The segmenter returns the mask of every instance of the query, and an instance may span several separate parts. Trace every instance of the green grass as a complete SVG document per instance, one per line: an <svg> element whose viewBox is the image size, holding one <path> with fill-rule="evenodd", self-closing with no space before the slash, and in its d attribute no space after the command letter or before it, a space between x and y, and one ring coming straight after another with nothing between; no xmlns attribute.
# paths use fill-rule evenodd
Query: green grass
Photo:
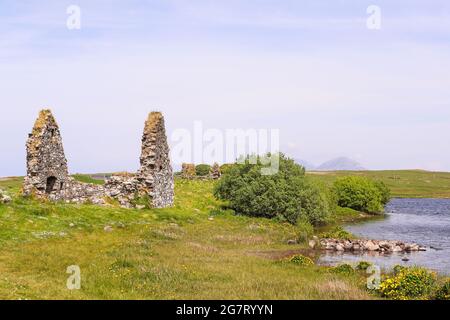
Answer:
<svg viewBox="0 0 450 320"><path fill-rule="evenodd" d="M50 204L20 197L21 179L16 178L0 182L0 188L7 190L13 197L13 203L0 206L0 298L7 299L369 299L374 298L365 289L365 274L347 276L330 272L330 268L315 266L300 267L287 261L294 253L313 254L306 249L306 244L293 246L286 244L287 240L295 238L298 232L295 226L266 219L238 216L227 210L212 195L213 182L176 180L176 199L174 208L143 210L130 210L113 207L103 207L88 205ZM80 290L67 290L66 285L67 277L66 270L69 265L79 265L82 281ZM103 231L107 225L114 229L110 232Z"/></svg>
<svg viewBox="0 0 450 320"><path fill-rule="evenodd" d="M99 185L103 185L104 184L104 180L100 180L92 178L90 175L79 174L75 174L71 176L76 180L81 182L95 184Z"/></svg>
<svg viewBox="0 0 450 320"><path fill-rule="evenodd" d="M307 172L308 176L331 185L338 177L353 175L358 175L381 180L386 183L391 190L393 197L408 198L450 198L450 173L446 172L432 172L417 170L398 170L396 171L346 171L324 172Z"/></svg>

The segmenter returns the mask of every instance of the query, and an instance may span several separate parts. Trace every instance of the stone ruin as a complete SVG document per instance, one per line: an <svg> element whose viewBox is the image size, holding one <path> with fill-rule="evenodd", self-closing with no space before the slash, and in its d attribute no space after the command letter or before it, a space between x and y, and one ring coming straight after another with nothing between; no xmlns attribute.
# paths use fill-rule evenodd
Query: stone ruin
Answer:
<svg viewBox="0 0 450 320"><path fill-rule="evenodd" d="M173 205L174 197L174 182L172 169L169 156L169 148L166 136L164 118L160 112L152 112L147 119L142 140L142 151L140 159L141 166L137 174L137 179L146 191L150 194L154 207L160 208Z"/></svg>
<svg viewBox="0 0 450 320"><path fill-rule="evenodd" d="M220 178L221 176L221 172L220 167L218 163L214 163L210 168L209 174L205 176L197 176L196 172L196 168L195 164L187 163L183 163L182 165L181 178L186 179L211 179L215 180Z"/></svg>
<svg viewBox="0 0 450 320"><path fill-rule="evenodd" d="M184 179L192 179L196 177L196 173L195 164L185 163L182 164L182 168L181 177Z"/></svg>
<svg viewBox="0 0 450 320"><path fill-rule="evenodd" d="M172 168L170 162L168 145L165 130L164 118L160 112L151 112L146 122L142 142L142 148L140 160L141 165L139 171L133 175L112 176L105 184L107 195L113 198L117 198L122 205L126 205L133 202L133 199L150 196L151 206L155 208L160 208L172 206L174 201L174 181Z"/></svg>
<svg viewBox="0 0 450 320"><path fill-rule="evenodd" d="M211 166L210 175L211 179L213 179L215 180L220 178L221 176L221 172L220 167L218 163L214 163L212 167Z"/></svg>
<svg viewBox="0 0 450 320"><path fill-rule="evenodd" d="M67 187L68 177L68 170L67 161L65 157L60 130L50 110L42 110L39 115L30 134L26 145L27 151L27 173L24 184L24 194L29 195L34 194L38 196L60 196Z"/></svg>
<svg viewBox="0 0 450 320"><path fill-rule="evenodd" d="M163 116L158 112L152 112L147 119L142 140L141 166L137 174L130 174L114 175L107 179L104 185L97 185L79 182L69 176L67 161L65 157L60 130L50 110L42 110L27 141L27 175L24 181L23 192L24 196L31 196L52 201L62 201L70 203L82 203L91 202L95 204L106 204L109 199L117 200L121 206L129 208L145 206L159 208L172 206L174 199L174 184L171 166Z"/></svg>

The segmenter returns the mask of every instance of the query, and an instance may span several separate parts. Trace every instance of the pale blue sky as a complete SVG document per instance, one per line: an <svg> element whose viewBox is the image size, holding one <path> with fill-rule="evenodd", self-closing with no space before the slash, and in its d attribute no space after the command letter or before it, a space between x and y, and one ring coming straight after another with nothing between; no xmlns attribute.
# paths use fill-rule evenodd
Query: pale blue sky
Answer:
<svg viewBox="0 0 450 320"><path fill-rule="evenodd" d="M137 169L143 123L149 111L156 109L164 112L169 135L177 128L192 129L194 120L202 120L205 128L280 128L282 150L294 157L319 163L341 155L354 158L370 169L418 168L450 171L450 5L448 1L396 0L382 1L219 0L97 1L26 1L0 0L0 135L1 139L0 176L25 174L25 141L40 108L50 106L60 124L71 172L89 172ZM81 30L66 29L67 7L73 4L80 6L82 13ZM371 3L381 8L381 30L370 30L366 28L367 8Z"/></svg>

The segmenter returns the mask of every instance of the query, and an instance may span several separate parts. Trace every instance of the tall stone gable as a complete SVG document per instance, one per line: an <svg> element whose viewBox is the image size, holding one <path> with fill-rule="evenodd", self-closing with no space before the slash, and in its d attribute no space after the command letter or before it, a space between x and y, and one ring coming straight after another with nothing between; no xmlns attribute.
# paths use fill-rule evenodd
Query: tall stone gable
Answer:
<svg viewBox="0 0 450 320"><path fill-rule="evenodd" d="M169 149L165 129L164 116L159 112L151 112L146 122L142 139L142 148L140 160L141 166L137 174L137 178L145 187L152 200L152 206L156 208L160 208L172 206L174 201L174 182L172 169L169 156Z"/></svg>
<svg viewBox="0 0 450 320"><path fill-rule="evenodd" d="M68 170L67 161L65 157L62 140L59 128L50 110L42 110L39 115L29 136L26 144L27 152L27 175L24 182L24 194L27 195L35 194L39 196L55 196L65 189L68 178Z"/></svg>

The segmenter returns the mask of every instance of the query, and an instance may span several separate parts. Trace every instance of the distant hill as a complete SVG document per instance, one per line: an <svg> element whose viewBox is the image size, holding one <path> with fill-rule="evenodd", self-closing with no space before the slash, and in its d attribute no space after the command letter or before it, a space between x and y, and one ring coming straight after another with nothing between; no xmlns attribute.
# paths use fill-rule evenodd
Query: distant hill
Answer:
<svg viewBox="0 0 450 320"><path fill-rule="evenodd" d="M315 168L315 170L320 171L335 171L346 170L351 171L362 170L366 170L361 164L351 159L344 157L340 157L333 159L326 162Z"/></svg>
<svg viewBox="0 0 450 320"><path fill-rule="evenodd" d="M317 169L315 168L317 167L313 164L305 160L301 159L294 159L294 161L298 164L299 164L305 168L305 169L309 171Z"/></svg>

